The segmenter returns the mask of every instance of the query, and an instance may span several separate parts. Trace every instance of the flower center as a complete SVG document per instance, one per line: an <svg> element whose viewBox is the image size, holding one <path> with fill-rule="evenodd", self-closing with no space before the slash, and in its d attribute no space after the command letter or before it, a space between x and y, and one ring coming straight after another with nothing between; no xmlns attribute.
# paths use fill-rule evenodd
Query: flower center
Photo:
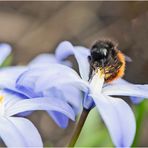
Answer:
<svg viewBox="0 0 148 148"><path fill-rule="evenodd" d="M4 96L0 95L0 115L3 115L4 113Z"/></svg>
<svg viewBox="0 0 148 148"><path fill-rule="evenodd" d="M4 101L4 96L0 95L0 105L2 105Z"/></svg>

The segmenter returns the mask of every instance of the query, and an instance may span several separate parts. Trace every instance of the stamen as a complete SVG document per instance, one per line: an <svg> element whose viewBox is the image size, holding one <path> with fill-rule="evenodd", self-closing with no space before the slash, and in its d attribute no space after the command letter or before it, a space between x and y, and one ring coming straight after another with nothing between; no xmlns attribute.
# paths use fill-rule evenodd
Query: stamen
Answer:
<svg viewBox="0 0 148 148"><path fill-rule="evenodd" d="M4 115L4 96L0 95L0 116Z"/></svg>
<svg viewBox="0 0 148 148"><path fill-rule="evenodd" d="M96 70L96 74L98 74L99 78L103 78L103 80L105 76L104 69L100 69L102 68L99 69L99 68Z"/></svg>
<svg viewBox="0 0 148 148"><path fill-rule="evenodd" d="M4 96L0 95L0 105L2 105L4 101Z"/></svg>

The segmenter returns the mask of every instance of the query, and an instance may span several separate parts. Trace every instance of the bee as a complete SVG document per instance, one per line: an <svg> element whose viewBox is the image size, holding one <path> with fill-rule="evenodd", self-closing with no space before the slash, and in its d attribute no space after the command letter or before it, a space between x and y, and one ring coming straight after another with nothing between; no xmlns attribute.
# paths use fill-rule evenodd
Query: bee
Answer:
<svg viewBox="0 0 148 148"><path fill-rule="evenodd" d="M124 75L125 67L125 58L124 54L120 51L118 50L117 45L113 42L109 40L98 40L91 48L91 52L90 56L88 56L89 61L90 65L90 78L94 72L98 69L104 74L104 78L106 83L112 82L114 80L123 76Z"/></svg>

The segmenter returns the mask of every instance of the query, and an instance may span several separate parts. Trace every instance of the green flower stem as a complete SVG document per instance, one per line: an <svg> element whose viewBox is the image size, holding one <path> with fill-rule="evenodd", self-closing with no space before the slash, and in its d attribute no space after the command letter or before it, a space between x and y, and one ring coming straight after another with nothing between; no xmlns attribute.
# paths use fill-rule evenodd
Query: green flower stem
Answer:
<svg viewBox="0 0 148 148"><path fill-rule="evenodd" d="M136 109L137 113L137 119L136 123L137 125L136 129L136 133L134 141L132 147L137 147L137 145L139 141L140 133L141 129L141 125L143 120L145 109L145 105L144 101L140 103L139 106L138 105Z"/></svg>
<svg viewBox="0 0 148 148"><path fill-rule="evenodd" d="M78 139L84 124L86 120L90 110L83 109L83 110L80 117L78 122L76 126L71 139L69 143L68 147L74 147L74 146Z"/></svg>

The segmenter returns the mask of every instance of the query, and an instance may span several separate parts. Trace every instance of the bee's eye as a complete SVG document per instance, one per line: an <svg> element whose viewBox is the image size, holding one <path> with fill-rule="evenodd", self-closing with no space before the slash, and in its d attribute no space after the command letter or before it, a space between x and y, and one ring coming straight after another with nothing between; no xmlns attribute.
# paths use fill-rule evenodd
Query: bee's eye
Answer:
<svg viewBox="0 0 148 148"><path fill-rule="evenodd" d="M100 51L101 54L105 56L107 56L107 49L105 48L101 48Z"/></svg>
<svg viewBox="0 0 148 148"><path fill-rule="evenodd" d="M91 53L92 58L93 56L93 60L104 59L107 57L108 51L107 49L103 47L98 47L100 48L92 48Z"/></svg>

